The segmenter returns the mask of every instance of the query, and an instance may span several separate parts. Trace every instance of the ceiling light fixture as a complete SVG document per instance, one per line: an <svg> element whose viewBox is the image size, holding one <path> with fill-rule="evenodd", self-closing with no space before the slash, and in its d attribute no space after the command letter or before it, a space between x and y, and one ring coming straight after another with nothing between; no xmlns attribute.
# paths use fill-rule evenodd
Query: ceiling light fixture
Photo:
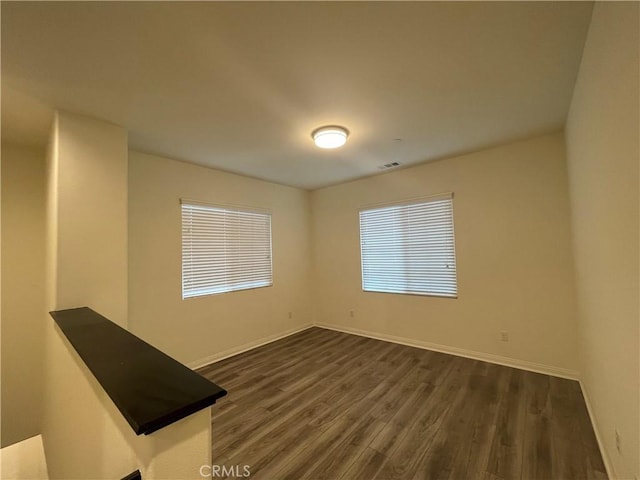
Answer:
<svg viewBox="0 0 640 480"><path fill-rule="evenodd" d="M343 146L346 142L349 133L346 128L339 126L323 126L313 131L311 135L316 145L321 148L328 149L334 149Z"/></svg>

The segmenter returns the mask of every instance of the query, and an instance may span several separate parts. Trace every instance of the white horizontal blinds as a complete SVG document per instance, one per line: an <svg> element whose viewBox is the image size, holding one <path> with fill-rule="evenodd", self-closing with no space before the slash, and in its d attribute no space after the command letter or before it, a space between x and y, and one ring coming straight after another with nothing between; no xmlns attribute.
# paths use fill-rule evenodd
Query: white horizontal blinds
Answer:
<svg viewBox="0 0 640 480"><path fill-rule="evenodd" d="M271 222L271 214L246 211L189 203L182 201L182 276L183 298L261 287L272 285Z"/></svg>
<svg viewBox="0 0 640 480"><path fill-rule="evenodd" d="M419 294L456 297L457 291L452 197L448 195L417 203L389 206L360 211L361 251L363 290L381 292Z"/></svg>

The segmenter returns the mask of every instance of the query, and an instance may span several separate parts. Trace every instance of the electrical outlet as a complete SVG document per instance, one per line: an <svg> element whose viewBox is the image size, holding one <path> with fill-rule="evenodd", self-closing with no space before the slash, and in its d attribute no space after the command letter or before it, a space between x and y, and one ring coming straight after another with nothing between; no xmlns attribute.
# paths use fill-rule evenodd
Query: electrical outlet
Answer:
<svg viewBox="0 0 640 480"><path fill-rule="evenodd" d="M621 453L622 455L621 444L621 439L619 431L616 428L615 433L615 443L616 449L620 455Z"/></svg>
<svg viewBox="0 0 640 480"><path fill-rule="evenodd" d="M500 340L503 342L508 342L509 340L509 335L507 331L500 331Z"/></svg>
<svg viewBox="0 0 640 480"><path fill-rule="evenodd" d="M355 311L354 309L350 309L349 311L349 315L351 318L355 317Z"/></svg>

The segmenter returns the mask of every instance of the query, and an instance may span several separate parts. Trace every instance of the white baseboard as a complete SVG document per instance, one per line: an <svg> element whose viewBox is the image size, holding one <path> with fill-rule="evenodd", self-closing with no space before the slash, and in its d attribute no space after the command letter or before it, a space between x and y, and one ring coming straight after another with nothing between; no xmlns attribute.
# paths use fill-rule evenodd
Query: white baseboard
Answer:
<svg viewBox="0 0 640 480"><path fill-rule="evenodd" d="M614 479L618 478L609 457L599 430L595 415L594 415L588 393L581 379L579 382L580 386L588 413L596 439L601 454L608 478L610 479Z"/></svg>
<svg viewBox="0 0 640 480"><path fill-rule="evenodd" d="M186 364L194 370L270 343L316 326L322 328L404 345L468 358L553 376L574 380L579 380L579 375L577 371L529 361L480 352L423 341L335 325L324 323L309 324L256 340L209 356Z"/></svg>
<svg viewBox="0 0 640 480"><path fill-rule="evenodd" d="M322 323L314 324L319 327L385 341L418 348L425 349L491 363L553 376L563 378L574 380L578 380L579 376L578 372L573 370L522 360L486 353L480 352L423 341L351 328Z"/></svg>
<svg viewBox="0 0 640 480"><path fill-rule="evenodd" d="M194 370L205 366L245 352L273 342L313 327L313 324L307 324L303 326L288 330L284 332L272 335L229 349L186 364L190 368Z"/></svg>

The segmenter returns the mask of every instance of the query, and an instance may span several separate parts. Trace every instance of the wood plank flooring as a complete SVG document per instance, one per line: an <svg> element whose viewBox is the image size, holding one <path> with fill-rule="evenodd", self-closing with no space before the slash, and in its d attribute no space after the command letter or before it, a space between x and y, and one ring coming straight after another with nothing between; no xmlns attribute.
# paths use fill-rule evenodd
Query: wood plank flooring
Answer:
<svg viewBox="0 0 640 480"><path fill-rule="evenodd" d="M205 367L198 371L230 392L212 408L213 465L225 466L228 479L243 473L243 466L248 465L253 479L373 480L464 479L603 479L607 478L578 382L318 328L314 328Z"/></svg>

